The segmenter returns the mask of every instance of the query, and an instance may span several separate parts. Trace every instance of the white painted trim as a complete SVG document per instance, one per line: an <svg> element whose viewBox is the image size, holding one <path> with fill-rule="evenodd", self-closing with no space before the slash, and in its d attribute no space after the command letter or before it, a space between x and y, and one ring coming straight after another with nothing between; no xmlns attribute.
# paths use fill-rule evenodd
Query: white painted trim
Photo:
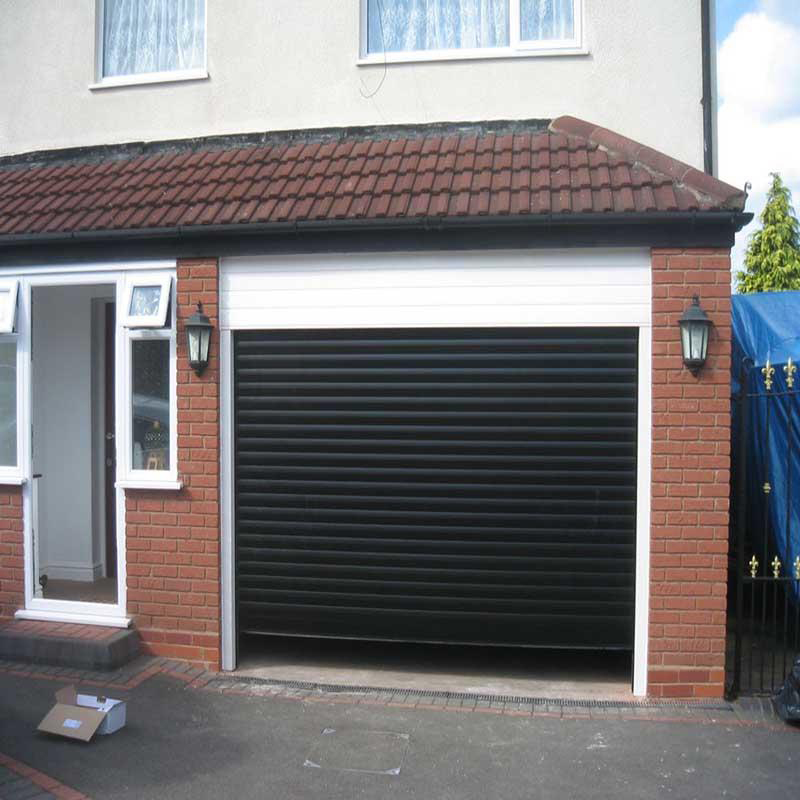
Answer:
<svg viewBox="0 0 800 800"><path fill-rule="evenodd" d="M153 490L178 491L183 488L183 482L179 480L151 480L126 479L115 482L115 487L121 489L138 489Z"/></svg>
<svg viewBox="0 0 800 800"><path fill-rule="evenodd" d="M23 486L27 481L26 477L16 476L8 476L0 475L0 486Z"/></svg>
<svg viewBox="0 0 800 800"><path fill-rule="evenodd" d="M125 280L125 269L109 270L109 264L94 263L66 268L49 265L25 268L16 273L20 280L20 290L18 355L20 359L21 413L19 423L24 431L20 461L24 482L22 491L23 507L23 543L25 606L24 612L39 615L22 618L55 619L91 624L114 625L113 620L126 619L127 589L126 564L125 500L123 491L118 488L116 496L117 532L117 600L115 604L81 603L37 597L34 581L33 511L32 451L31 447L32 419L31 306L32 288L39 286L62 286L109 284L115 287L115 299L121 298ZM122 328L117 320L115 343L115 359L118 367L125 353L125 340L121 334ZM116 414L115 425L119 433L123 398L120 381L118 377L115 383ZM117 472L119 476L119 458Z"/></svg>
<svg viewBox="0 0 800 800"><path fill-rule="evenodd" d="M122 488L155 489L175 490L181 488L178 475L177 424L177 322L176 283L174 272L161 277L170 279L170 303L173 310L170 327L154 329L132 329L124 326L124 315L117 314L117 330L123 341L123 350L117 373L117 384L122 387L123 398L118 417L122 421L117 430L117 486ZM169 404L170 426L170 468L166 470L151 470L134 469L132 463L132 428L133 424L132 401L132 343L138 340L168 340L170 344L170 400ZM125 277L126 289L124 297L128 296L128 285L138 283L139 274Z"/></svg>
<svg viewBox="0 0 800 800"><path fill-rule="evenodd" d="M133 86L201 80L209 79L210 75L205 68L190 70L178 70L167 72L133 74L128 76L106 77L96 82L89 84L88 88L93 91Z"/></svg>
<svg viewBox="0 0 800 800"><path fill-rule="evenodd" d="M233 440L234 436L233 419L233 337L230 331L220 331L220 510L221 532L221 619L222 641L222 670L234 670L236 666L235 574L233 480Z"/></svg>
<svg viewBox="0 0 800 800"><path fill-rule="evenodd" d="M591 52L586 48L573 46L558 48L521 48L516 50L509 48L475 49L387 53L386 56L375 54L359 58L356 62L357 66L362 67L389 64L420 63L431 63L451 61L474 61L529 58L543 58L575 56L588 56Z"/></svg>
<svg viewBox="0 0 800 800"><path fill-rule="evenodd" d="M643 325L639 330L637 431L637 501L634 658L633 669L633 694L640 696L647 694L648 642L649 638L649 621L651 486L652 420L652 327Z"/></svg>
<svg viewBox="0 0 800 800"><path fill-rule="evenodd" d="M40 569L47 574L49 579L58 580L65 580L92 583L97 578L102 577L102 562L88 562L84 563L74 562L49 562L40 565Z"/></svg>
<svg viewBox="0 0 800 800"><path fill-rule="evenodd" d="M584 42L584 0L574 0L574 38L566 40L521 40L521 27L520 0L509 0L509 45L504 47L494 47L390 52L368 52L368 0L360 0L358 66L452 61L564 56L585 56L590 53Z"/></svg>
<svg viewBox="0 0 800 800"><path fill-rule="evenodd" d="M356 253L321 255L287 255L225 258L222 262L220 284L220 329L253 329L425 327L579 326L634 327L650 324L650 255L645 248L577 248L558 250L446 251L407 253Z"/></svg>
<svg viewBox="0 0 800 800"><path fill-rule="evenodd" d="M15 611L15 618L26 620L47 621L113 627L124 629L130 627L132 620L125 616L108 616L86 612L74 612L25 609Z"/></svg>
<svg viewBox="0 0 800 800"><path fill-rule="evenodd" d="M176 270L177 263L175 259L122 262L108 261L71 264L58 264L48 263L20 266L12 268L4 268L3 275L19 277L30 276L70 275L75 276L71 283L113 283L120 273L146 271ZM45 280L42 285L50 285L50 280ZM93 273L103 273L107 280L100 276ZM79 276L85 276L84 280Z"/></svg>

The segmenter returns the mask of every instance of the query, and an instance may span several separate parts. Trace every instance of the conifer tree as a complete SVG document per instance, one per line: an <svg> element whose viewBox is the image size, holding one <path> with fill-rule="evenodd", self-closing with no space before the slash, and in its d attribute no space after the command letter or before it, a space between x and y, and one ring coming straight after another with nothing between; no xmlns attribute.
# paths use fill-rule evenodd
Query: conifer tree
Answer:
<svg viewBox="0 0 800 800"><path fill-rule="evenodd" d="M768 193L766 205L760 216L761 228L751 235L745 255L745 270L737 273L738 290L743 293L800 289L800 227L791 203L791 193L777 173L771 173L772 183Z"/></svg>

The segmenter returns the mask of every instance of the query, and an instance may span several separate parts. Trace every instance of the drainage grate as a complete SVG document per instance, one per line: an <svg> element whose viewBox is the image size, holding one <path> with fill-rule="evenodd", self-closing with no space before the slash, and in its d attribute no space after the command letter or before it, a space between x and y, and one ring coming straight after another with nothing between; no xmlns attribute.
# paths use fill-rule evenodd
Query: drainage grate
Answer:
<svg viewBox="0 0 800 800"><path fill-rule="evenodd" d="M732 704L725 702L659 699L647 699L626 701L622 700L551 698L495 694L481 694L465 692L402 688L333 684L304 681L271 679L241 676L234 676L237 683L267 686L289 690L304 690L321 693L338 694L390 694L395 698L414 696L434 699L443 701L454 700L543 706L550 705L577 708L608 708L612 709L661 708L688 708L702 710L733 712Z"/></svg>

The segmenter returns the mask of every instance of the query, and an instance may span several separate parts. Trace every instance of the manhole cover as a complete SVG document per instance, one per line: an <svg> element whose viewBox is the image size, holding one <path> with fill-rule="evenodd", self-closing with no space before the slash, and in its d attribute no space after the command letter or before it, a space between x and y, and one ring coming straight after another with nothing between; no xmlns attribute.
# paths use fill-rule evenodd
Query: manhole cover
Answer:
<svg viewBox="0 0 800 800"><path fill-rule="evenodd" d="M311 749L304 763L304 767L323 769L391 775L399 775L409 744L409 734L396 732L325 728Z"/></svg>

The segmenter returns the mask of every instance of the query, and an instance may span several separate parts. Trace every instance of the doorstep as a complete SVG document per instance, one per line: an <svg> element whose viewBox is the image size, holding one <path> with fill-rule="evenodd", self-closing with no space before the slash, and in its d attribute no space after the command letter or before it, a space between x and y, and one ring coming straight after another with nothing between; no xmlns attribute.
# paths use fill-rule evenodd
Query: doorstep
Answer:
<svg viewBox="0 0 800 800"><path fill-rule="evenodd" d="M43 665L93 670L115 670L139 656L140 640L138 632L131 628L124 629L91 625L27 620L15 620L0 627L0 659Z"/></svg>

